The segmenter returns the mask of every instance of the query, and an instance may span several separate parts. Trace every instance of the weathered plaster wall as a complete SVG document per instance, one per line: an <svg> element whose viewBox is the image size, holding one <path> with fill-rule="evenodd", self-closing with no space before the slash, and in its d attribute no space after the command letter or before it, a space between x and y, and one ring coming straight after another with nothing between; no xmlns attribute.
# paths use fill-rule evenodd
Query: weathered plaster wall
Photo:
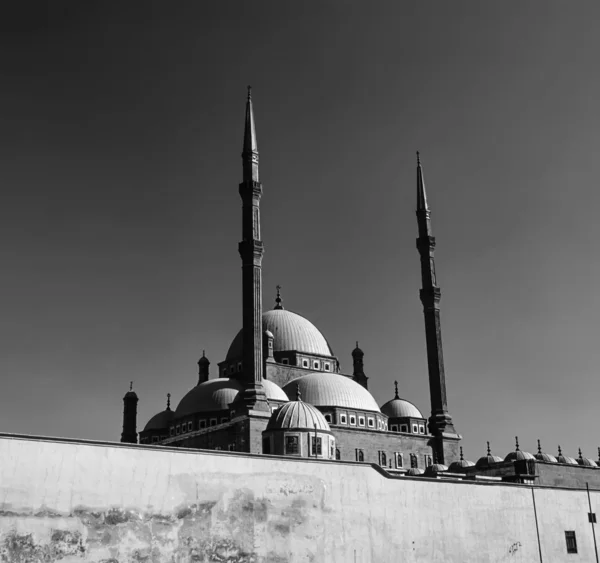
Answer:
<svg viewBox="0 0 600 563"><path fill-rule="evenodd" d="M0 560L14 562L37 561L141 562L305 562L324 563L447 562L475 563L509 561L528 563L540 561L532 491L531 487L390 477L366 464L298 460L224 452L200 452L149 446L73 442L35 438L0 436ZM565 561L564 529L576 530L581 553L567 556L569 561L594 561L586 491L534 490L544 562ZM594 510L600 508L599 493L591 493Z"/></svg>

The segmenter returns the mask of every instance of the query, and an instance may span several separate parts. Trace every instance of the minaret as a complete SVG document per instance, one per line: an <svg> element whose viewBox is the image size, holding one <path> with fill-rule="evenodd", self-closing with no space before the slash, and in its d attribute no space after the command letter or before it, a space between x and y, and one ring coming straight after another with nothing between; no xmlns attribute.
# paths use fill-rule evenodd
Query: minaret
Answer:
<svg viewBox="0 0 600 563"><path fill-rule="evenodd" d="M432 235L430 216L430 210L428 205L419 153L417 151L417 207L416 212L418 227L417 249L420 255L422 286L420 297L423 306L425 325L430 394L432 413L428 424L430 433L435 437L433 447L439 462L447 465L448 457L455 457L451 451L449 456L444 455L444 438L449 438L451 442L456 442L451 450L455 450L459 439L448 411L444 364L442 346L440 316L440 306L441 292L436 280L434 256L435 239Z"/></svg>
<svg viewBox="0 0 600 563"><path fill-rule="evenodd" d="M138 396L132 389L133 381L130 384L130 389L123 398L124 405L123 416L123 429L120 441L124 443L137 443L137 433L136 429L137 421L137 410Z"/></svg>
<svg viewBox="0 0 600 563"><path fill-rule="evenodd" d="M359 344L357 340L355 349L352 351L353 363L353 380L358 383L366 389L368 389L368 378L364 372L364 352L359 348Z"/></svg>
<svg viewBox="0 0 600 563"><path fill-rule="evenodd" d="M245 388L243 400L247 407L257 410L269 410L262 384L263 375L262 322L262 278L261 267L264 248L261 240L260 221L260 201L262 193L262 187L259 181L259 158L251 93L252 88L248 87L245 120L245 127L242 157L243 165L243 180L239 187L239 191L242 201L242 240L239 244L239 251L242 261L243 349L243 377Z"/></svg>

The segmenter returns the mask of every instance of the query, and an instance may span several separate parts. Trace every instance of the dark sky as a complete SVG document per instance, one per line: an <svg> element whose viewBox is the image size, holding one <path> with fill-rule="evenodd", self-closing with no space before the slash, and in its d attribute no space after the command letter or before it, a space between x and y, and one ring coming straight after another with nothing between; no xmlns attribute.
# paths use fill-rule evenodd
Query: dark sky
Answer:
<svg viewBox="0 0 600 563"><path fill-rule="evenodd" d="M163 407L169 391L175 404L196 381L196 362L204 348L215 370L241 324L241 265L236 246L241 236L241 152L246 84L253 86L263 186L264 304L273 305L276 283L283 286L284 306L309 318L325 335L348 372L355 340L361 341L371 391L380 404L393 397L393 381L398 378L401 395L430 413L415 220L415 150L421 151L437 247L437 275L442 288L442 323L450 409L470 459L483 455L487 439L496 454L506 455L518 434L523 449L535 450L537 437L551 453L560 442L566 452L597 458L600 348L600 262L598 258L600 149L599 4L587 3L376 2L58 2L1 4L0 13L1 288L0 299L0 431L118 441L121 430L122 397L132 379L139 398L139 426Z"/></svg>

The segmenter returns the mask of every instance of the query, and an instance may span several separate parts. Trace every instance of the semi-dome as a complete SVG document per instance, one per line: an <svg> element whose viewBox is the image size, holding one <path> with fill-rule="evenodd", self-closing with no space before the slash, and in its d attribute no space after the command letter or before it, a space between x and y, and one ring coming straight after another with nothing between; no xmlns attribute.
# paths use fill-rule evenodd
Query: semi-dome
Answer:
<svg viewBox="0 0 600 563"><path fill-rule="evenodd" d="M159 412L150 419L145 426L143 431L156 430L161 430L169 427L171 423L175 416L175 414L169 407L163 411Z"/></svg>
<svg viewBox="0 0 600 563"><path fill-rule="evenodd" d="M323 356L332 356L333 352L325 338L313 324L305 318L293 312L283 309L274 309L263 313L262 320L263 333L270 330L274 337L274 352L294 351ZM243 353L243 341L242 330L240 330L230 346L226 356L226 361L234 360L241 357Z"/></svg>
<svg viewBox="0 0 600 563"><path fill-rule="evenodd" d="M293 380L283 387L283 391L289 396L294 396L298 386L304 401L318 407L343 407L371 411L380 412L378 405L369 391L348 377L339 374L327 372L314 372Z"/></svg>
<svg viewBox="0 0 600 563"><path fill-rule="evenodd" d="M301 400L287 402L273 413L268 423L266 430L281 430L302 429L312 431L316 430L330 432L330 428L328 423L321 412L313 406Z"/></svg>
<svg viewBox="0 0 600 563"><path fill-rule="evenodd" d="M243 389L243 384L238 380L231 378L216 378L199 384L188 392L180 402L175 412L177 418L196 413L224 410L228 409L230 404L235 401L239 392ZM267 399L275 401L282 401L287 402L289 399L283 390L275 383L269 380L263 379L263 385Z"/></svg>
<svg viewBox="0 0 600 563"><path fill-rule="evenodd" d="M234 401L237 395L243 388L242 384L238 380L229 378L216 378L199 384L188 392L182 399L177 407L175 414L177 418L196 413L224 410L227 410L230 403Z"/></svg>

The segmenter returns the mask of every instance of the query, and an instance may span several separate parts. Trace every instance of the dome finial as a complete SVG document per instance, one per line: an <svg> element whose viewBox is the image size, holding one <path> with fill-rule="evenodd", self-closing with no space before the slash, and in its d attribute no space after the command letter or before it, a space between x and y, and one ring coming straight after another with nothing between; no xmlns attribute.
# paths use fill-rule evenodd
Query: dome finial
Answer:
<svg viewBox="0 0 600 563"><path fill-rule="evenodd" d="M520 451L519 449L519 445L518 436L515 436L515 441L516 447L515 451Z"/></svg>
<svg viewBox="0 0 600 563"><path fill-rule="evenodd" d="M281 286L277 284L276 289L277 292L276 297L276 304L274 308L274 309L279 310L283 310L284 308L282 304L281 291Z"/></svg>
<svg viewBox="0 0 600 563"><path fill-rule="evenodd" d="M461 445L460 447L460 461L464 461L463 451L463 447Z"/></svg>
<svg viewBox="0 0 600 563"><path fill-rule="evenodd" d="M579 459L581 460L583 459L582 452L581 448L579 448L578 451L579 455Z"/></svg>
<svg viewBox="0 0 600 563"><path fill-rule="evenodd" d="M541 444L540 439L537 440L538 448L538 454L542 454Z"/></svg>
<svg viewBox="0 0 600 563"><path fill-rule="evenodd" d="M488 440L487 445L487 455L490 456L491 456L490 442Z"/></svg>
<svg viewBox="0 0 600 563"><path fill-rule="evenodd" d="M166 410L171 410L170 408L170 404L171 394L169 393L167 393L167 406Z"/></svg>
<svg viewBox="0 0 600 563"><path fill-rule="evenodd" d="M420 158L420 152L418 151L416 151L417 161L417 165L419 166L421 165Z"/></svg>
<svg viewBox="0 0 600 563"><path fill-rule="evenodd" d="M561 456L562 456L562 452L561 447L562 446L558 445L558 455Z"/></svg>
<svg viewBox="0 0 600 563"><path fill-rule="evenodd" d="M133 383L133 381L130 381L130 391L132 391Z"/></svg>
<svg viewBox="0 0 600 563"><path fill-rule="evenodd" d="M296 384L296 401L302 401L301 396L300 383Z"/></svg>
<svg viewBox="0 0 600 563"><path fill-rule="evenodd" d="M395 389L395 399L399 399L398 388L398 382L396 381L394 381Z"/></svg>

